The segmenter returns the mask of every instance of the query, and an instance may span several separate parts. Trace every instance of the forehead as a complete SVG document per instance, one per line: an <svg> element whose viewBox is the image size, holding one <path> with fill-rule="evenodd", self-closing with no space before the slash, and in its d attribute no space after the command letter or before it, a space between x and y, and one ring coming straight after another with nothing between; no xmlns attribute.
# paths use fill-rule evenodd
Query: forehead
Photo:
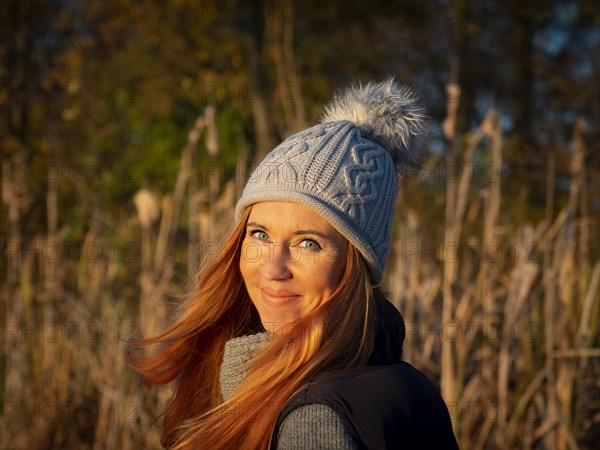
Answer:
<svg viewBox="0 0 600 450"><path fill-rule="evenodd" d="M258 222L263 225L268 226L279 226L284 227L313 229L334 234L338 234L334 227L317 213L306 206L298 203L288 202L272 202L271 201L257 203L253 205L248 220L250 222Z"/></svg>

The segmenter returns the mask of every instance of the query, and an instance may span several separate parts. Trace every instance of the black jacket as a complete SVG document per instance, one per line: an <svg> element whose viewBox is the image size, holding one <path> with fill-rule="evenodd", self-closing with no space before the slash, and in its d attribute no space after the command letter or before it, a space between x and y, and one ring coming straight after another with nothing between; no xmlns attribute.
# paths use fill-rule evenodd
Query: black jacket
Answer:
<svg viewBox="0 0 600 450"><path fill-rule="evenodd" d="M277 422L275 437L282 422L289 413L300 406L315 403L325 404L337 412L360 447L371 450L390 449L458 449L447 408L436 387L418 370L400 359L405 333L404 321L394 306L384 300L379 308L377 333L375 351L366 365L342 373L323 375L312 384L291 398L284 407Z"/></svg>

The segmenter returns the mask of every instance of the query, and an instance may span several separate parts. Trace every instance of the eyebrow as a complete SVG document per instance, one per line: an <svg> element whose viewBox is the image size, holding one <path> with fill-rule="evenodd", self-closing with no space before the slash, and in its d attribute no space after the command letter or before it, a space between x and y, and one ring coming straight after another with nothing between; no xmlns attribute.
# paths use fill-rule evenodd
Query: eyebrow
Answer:
<svg viewBox="0 0 600 450"><path fill-rule="evenodd" d="M297 230L293 232L293 235L304 235L308 234L317 236L327 240L332 241L333 237L329 235L319 231L315 230ZM269 231L268 227L258 223L254 222L247 222L246 228L251 227L261 228L266 231Z"/></svg>

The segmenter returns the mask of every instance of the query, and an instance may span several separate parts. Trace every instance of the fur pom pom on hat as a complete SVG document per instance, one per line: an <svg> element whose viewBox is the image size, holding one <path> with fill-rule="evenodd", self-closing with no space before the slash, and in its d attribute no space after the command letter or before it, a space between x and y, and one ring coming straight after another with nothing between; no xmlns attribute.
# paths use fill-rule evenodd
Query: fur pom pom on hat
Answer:
<svg viewBox="0 0 600 450"><path fill-rule="evenodd" d="M399 174L403 176L408 168L421 168L420 153L415 137L425 134L424 120L425 116L424 109L417 101L411 89L406 86L395 83L392 78L380 83L370 82L364 86L355 85L337 93L330 104L326 108L321 123L333 121L349 120L357 126L364 138L373 140L378 143L389 152Z"/></svg>
<svg viewBox="0 0 600 450"><path fill-rule="evenodd" d="M288 138L268 154L252 174L236 207L235 216L238 221L245 208L255 203L265 201L283 201L300 203L314 210L330 223L361 252L368 265L373 283L381 282L390 245L395 200L398 192L398 180L410 167L420 167L418 139L425 133L424 112L410 89L389 79L383 82L352 86L337 93L326 109L321 123Z"/></svg>

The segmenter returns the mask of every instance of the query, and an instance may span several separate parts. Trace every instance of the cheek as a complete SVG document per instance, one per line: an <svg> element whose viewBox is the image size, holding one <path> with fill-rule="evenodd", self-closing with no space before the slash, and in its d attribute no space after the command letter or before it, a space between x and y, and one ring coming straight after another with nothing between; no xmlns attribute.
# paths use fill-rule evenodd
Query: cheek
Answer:
<svg viewBox="0 0 600 450"><path fill-rule="evenodd" d="M254 288L255 284L253 281L256 278L253 274L254 265L245 261L241 257L239 265L240 272L242 276L243 282L246 292L254 306L257 307L256 300L256 293Z"/></svg>
<svg viewBox="0 0 600 450"><path fill-rule="evenodd" d="M342 280L346 267L346 252L340 252L340 254L332 255L330 261L327 266L322 268L322 272L327 273L328 285L333 287L335 289L339 284Z"/></svg>
<svg viewBox="0 0 600 450"><path fill-rule="evenodd" d="M239 269L245 281L247 270L247 268L246 263L245 263L243 258L240 258L239 263Z"/></svg>
<svg viewBox="0 0 600 450"><path fill-rule="evenodd" d="M339 285L342 279L342 273L344 273L337 268L330 274L330 277L328 283L328 287L330 292L334 291Z"/></svg>
<svg viewBox="0 0 600 450"><path fill-rule="evenodd" d="M258 265L257 262L256 251L255 246L248 245L244 243L241 250L239 264L239 268L243 278L246 283L250 280Z"/></svg>
<svg viewBox="0 0 600 450"><path fill-rule="evenodd" d="M313 267L311 277L306 280L312 284L316 292L320 292L329 295L334 291L335 291L342 279L345 267L341 264L337 263L336 264L320 265Z"/></svg>
<svg viewBox="0 0 600 450"><path fill-rule="evenodd" d="M251 281L252 277L251 268L248 263L247 263L242 260L241 259L239 266L241 275L242 275L243 282L247 292L251 297L252 299L251 290L252 285Z"/></svg>
<svg viewBox="0 0 600 450"><path fill-rule="evenodd" d="M239 266L242 277L247 290L249 290L252 284L251 281L253 278L253 274L252 265L251 265L246 262L241 261Z"/></svg>

